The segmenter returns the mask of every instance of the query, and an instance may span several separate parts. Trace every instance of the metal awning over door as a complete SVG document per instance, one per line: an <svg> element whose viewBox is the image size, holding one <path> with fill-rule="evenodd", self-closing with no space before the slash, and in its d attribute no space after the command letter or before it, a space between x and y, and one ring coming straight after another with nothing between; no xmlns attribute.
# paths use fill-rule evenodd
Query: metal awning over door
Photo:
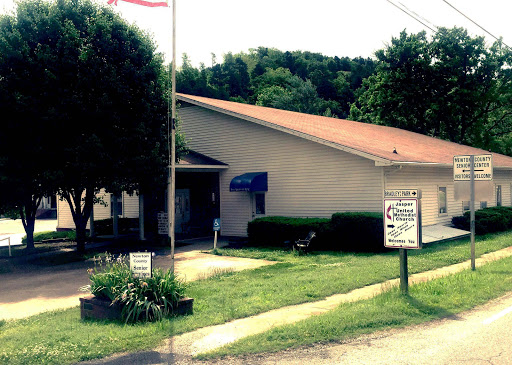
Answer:
<svg viewBox="0 0 512 365"><path fill-rule="evenodd" d="M264 191L268 191L267 172L250 172L235 177L231 180L230 185L230 192L245 191L249 192Z"/></svg>

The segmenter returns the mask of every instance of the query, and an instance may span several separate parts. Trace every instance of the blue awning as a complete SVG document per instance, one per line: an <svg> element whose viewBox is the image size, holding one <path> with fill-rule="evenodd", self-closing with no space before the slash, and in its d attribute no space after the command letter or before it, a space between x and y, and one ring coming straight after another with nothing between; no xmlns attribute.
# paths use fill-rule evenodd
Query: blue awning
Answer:
<svg viewBox="0 0 512 365"><path fill-rule="evenodd" d="M250 173L246 173L242 175L234 177L231 181L230 186L230 192L243 191L251 192L260 191L268 191L267 172L252 172Z"/></svg>

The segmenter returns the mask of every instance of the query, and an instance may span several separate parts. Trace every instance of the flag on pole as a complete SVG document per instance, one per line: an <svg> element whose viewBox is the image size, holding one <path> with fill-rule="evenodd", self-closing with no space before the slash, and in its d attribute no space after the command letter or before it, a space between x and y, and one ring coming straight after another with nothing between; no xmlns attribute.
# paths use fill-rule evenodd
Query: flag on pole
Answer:
<svg viewBox="0 0 512 365"><path fill-rule="evenodd" d="M167 1L163 1L145 0L120 0L127 2L139 5L150 7L168 7L168 5ZM118 0L109 0L107 4L113 4L117 6Z"/></svg>

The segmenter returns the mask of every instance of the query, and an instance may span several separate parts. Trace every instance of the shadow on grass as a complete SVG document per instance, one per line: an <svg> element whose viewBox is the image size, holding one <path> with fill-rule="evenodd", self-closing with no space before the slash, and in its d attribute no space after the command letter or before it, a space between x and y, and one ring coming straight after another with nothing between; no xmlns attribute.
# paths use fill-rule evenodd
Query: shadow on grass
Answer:
<svg viewBox="0 0 512 365"><path fill-rule="evenodd" d="M441 306L434 306L426 304L418 299L413 297L409 294L404 296L406 301L413 307L423 314L434 317L439 318L448 318L456 320L460 320L461 318L452 312L447 310Z"/></svg>

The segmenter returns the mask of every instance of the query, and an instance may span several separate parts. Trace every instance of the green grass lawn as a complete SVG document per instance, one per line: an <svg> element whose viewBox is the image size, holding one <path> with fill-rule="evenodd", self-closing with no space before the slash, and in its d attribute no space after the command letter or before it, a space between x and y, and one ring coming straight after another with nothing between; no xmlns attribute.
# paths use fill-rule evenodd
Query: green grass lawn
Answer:
<svg viewBox="0 0 512 365"><path fill-rule="evenodd" d="M237 250L219 249L218 254L278 260L277 264L236 273L226 273L188 284L187 296L195 298L194 315L165 320L159 323L128 325L80 320L78 308L38 315L27 319L0 323L0 363L19 364L66 364L88 359L103 357L112 353L129 350L133 351L153 347L166 337L198 328L221 323L289 305L318 300L336 293L344 293L360 287L398 277L399 273L398 252L394 251L382 254L365 254L322 252L301 256L291 252L262 249ZM409 251L409 272L413 273L451 264L469 259L469 239L429 246L417 251ZM512 244L512 233L501 233L478 238L477 255L507 247Z"/></svg>
<svg viewBox="0 0 512 365"><path fill-rule="evenodd" d="M344 303L334 310L322 315L316 316L294 324L277 327L265 333L247 337L207 354L197 356L202 359L232 355L271 352L317 343L338 342L376 331L416 324L456 314L500 296L512 290L512 256L486 265L474 271L469 270L447 277L411 286L408 296L401 295L397 287L371 299L352 303Z"/></svg>

